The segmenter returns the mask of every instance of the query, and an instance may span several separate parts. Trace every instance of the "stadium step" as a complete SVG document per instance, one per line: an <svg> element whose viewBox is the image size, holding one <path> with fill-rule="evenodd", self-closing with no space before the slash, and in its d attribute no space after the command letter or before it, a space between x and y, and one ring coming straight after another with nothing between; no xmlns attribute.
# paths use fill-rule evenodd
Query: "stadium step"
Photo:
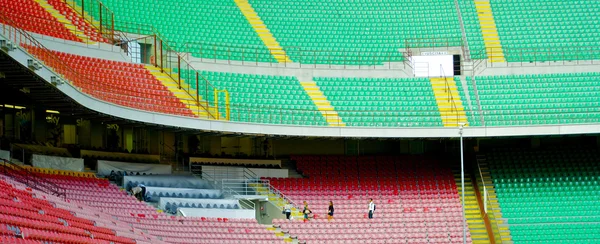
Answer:
<svg viewBox="0 0 600 244"><path fill-rule="evenodd" d="M459 197L465 204L465 215L473 243L477 243L486 244L491 243L489 237L485 223L481 214L480 208L472 182L469 175L465 173L465 199L462 199L462 193L460 173L459 175L456 171L454 175Z"/></svg>
<svg viewBox="0 0 600 244"><path fill-rule="evenodd" d="M457 127L461 124L468 125L467 117L463 107L461 98L457 88L453 77L448 77L446 78L430 78L430 82L435 96L442 121L445 127Z"/></svg>
<svg viewBox="0 0 600 244"><path fill-rule="evenodd" d="M83 18L84 19L92 24L93 27L99 28L101 24L100 22L90 15L82 8L77 9L73 6L78 6L78 4L76 4L74 0L65 0L65 3L77 13L81 14Z"/></svg>
<svg viewBox="0 0 600 244"><path fill-rule="evenodd" d="M489 0L475 0L475 4L483 37L487 55L490 62L506 62L503 51L500 39L494 17L490 2Z"/></svg>
<svg viewBox="0 0 600 244"><path fill-rule="evenodd" d="M85 34L85 31L78 29L78 27L66 17L57 10L50 4L45 0L33 0L37 3L43 8L59 22L65 26L65 28L69 30L69 31L80 39L85 43L92 44L97 43L95 42L90 40L90 37Z"/></svg>
<svg viewBox="0 0 600 244"><path fill-rule="evenodd" d="M182 78L181 83L181 88L178 84L173 78L165 72L172 72L167 69L163 72L160 68L150 65L145 65L145 68L158 80L184 104L193 112L193 114L200 118L209 119L226 118L222 116L217 116L218 112L216 108L207 104L205 100L200 96L196 100L195 92ZM184 90L190 91L189 93ZM197 100L200 101L198 104ZM208 106L208 110L206 107Z"/></svg>
<svg viewBox="0 0 600 244"><path fill-rule="evenodd" d="M306 92L317 107L317 108L325 118L327 122L330 126L345 126L345 124L334 108L320 89L320 87L313 81L301 81L300 83Z"/></svg>
<svg viewBox="0 0 600 244"><path fill-rule="evenodd" d="M478 162L481 173L480 179L485 185L485 189L488 193L490 205L488 208L488 217L492 225L497 225L498 227L499 235L503 242L504 243L512 243L512 238L509 226L506 221L502 216L501 208L498 201L493 183L487 162L478 158Z"/></svg>
<svg viewBox="0 0 600 244"><path fill-rule="evenodd" d="M264 44L269 50L272 56L280 63L289 63L293 62L289 57L273 35L258 15L258 14L247 0L234 0L234 1L242 13L246 18Z"/></svg>

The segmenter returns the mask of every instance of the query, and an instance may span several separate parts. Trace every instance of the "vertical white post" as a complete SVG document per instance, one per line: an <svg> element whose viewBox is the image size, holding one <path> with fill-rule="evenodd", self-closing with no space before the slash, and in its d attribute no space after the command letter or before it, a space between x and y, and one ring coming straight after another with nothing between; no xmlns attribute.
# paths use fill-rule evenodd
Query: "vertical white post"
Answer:
<svg viewBox="0 0 600 244"><path fill-rule="evenodd" d="M467 234L466 227L467 229L466 224L465 203L465 187L464 183L465 179L464 174L464 161L463 140L463 131L464 125L465 124L461 123L459 128L460 142L460 147L461 167L461 180L462 200L463 224L463 243L465 244L467 243L466 232Z"/></svg>

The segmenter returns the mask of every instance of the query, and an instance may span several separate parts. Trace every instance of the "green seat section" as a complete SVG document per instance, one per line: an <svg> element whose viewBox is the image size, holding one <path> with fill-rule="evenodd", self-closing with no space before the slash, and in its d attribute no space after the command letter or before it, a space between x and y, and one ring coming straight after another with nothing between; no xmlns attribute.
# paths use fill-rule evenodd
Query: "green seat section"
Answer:
<svg viewBox="0 0 600 244"><path fill-rule="evenodd" d="M443 126L440 114L430 82L427 78L342 78L314 77L315 81L347 126L392 127L436 127Z"/></svg>
<svg viewBox="0 0 600 244"><path fill-rule="evenodd" d="M399 49L405 48L407 43L421 43L420 45L428 47L438 46L461 46L461 33L456 8L453 0L426 0L420 1L398 0L322 0L300 1L278 0L249 0L251 4L293 61L304 63L319 64L374 65L389 62L397 62L403 59Z"/></svg>
<svg viewBox="0 0 600 244"><path fill-rule="evenodd" d="M588 60L600 58L600 33L597 28L600 24L600 1L574 0L567 1L557 0L490 0L496 23L506 59L510 62L550 61L569 60Z"/></svg>
<svg viewBox="0 0 600 244"><path fill-rule="evenodd" d="M468 42L468 46L472 59L486 59L487 57L483 36L478 17L475 5L475 1L471 0L458 0L460 8L467 40Z"/></svg>
<svg viewBox="0 0 600 244"><path fill-rule="evenodd" d="M600 123L600 73L568 73L533 75L517 75L476 77L477 88L486 126L548 125L594 123ZM471 79L466 79L472 84Z"/></svg>
<svg viewBox="0 0 600 244"><path fill-rule="evenodd" d="M193 56L211 59L256 61L263 62L275 62L267 47L263 43L247 20L234 2L230 0L219 1L209 0L138 0L134 1L112 0L100 0L115 13L115 30L143 34L153 34L137 26L150 25L155 27L160 34L168 41L170 46L180 52L190 52ZM88 13L100 20L99 10L89 9Z"/></svg>
<svg viewBox="0 0 600 244"><path fill-rule="evenodd" d="M457 89L461 98L461 101L468 120L470 126L481 126L482 124L479 111L476 102L476 98L473 96L474 92L472 88L468 82L469 89L468 89L470 97L472 104L469 104L465 90L461 82L460 77L456 77L454 78L456 85Z"/></svg>
<svg viewBox="0 0 600 244"><path fill-rule="evenodd" d="M507 221L514 243L600 243L600 202L598 197L600 193L600 154L597 149L577 149L551 148L549 149L497 149L486 155L486 161L488 165L497 196L502 215Z"/></svg>
<svg viewBox="0 0 600 244"><path fill-rule="evenodd" d="M230 121L257 123L321 126L327 126L326 120L303 88L295 76L284 76L256 75L235 73L202 71L200 76L210 81L211 86L207 87L206 82L198 82L199 94L212 105L215 100L214 89L222 90L226 89L230 96ZM181 77L189 84L192 89L196 90L195 73L182 70ZM224 93L219 93L218 103L221 116L226 115L225 97Z"/></svg>

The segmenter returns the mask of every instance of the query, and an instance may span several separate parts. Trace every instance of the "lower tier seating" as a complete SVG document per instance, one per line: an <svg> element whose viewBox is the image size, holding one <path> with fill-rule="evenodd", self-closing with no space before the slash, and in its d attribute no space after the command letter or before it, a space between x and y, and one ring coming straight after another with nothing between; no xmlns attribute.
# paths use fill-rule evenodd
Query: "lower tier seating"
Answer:
<svg viewBox="0 0 600 244"><path fill-rule="evenodd" d="M97 225L115 230L118 235L130 237L140 243L208 243L213 244L226 243L237 244L241 243L254 244L281 243L281 239L254 220L250 219L203 218L169 216L156 210L145 203L136 200L105 180L90 178L40 174L40 176L55 183L60 187L66 189L67 200L32 190L36 197L45 197L58 207L72 212L77 216L91 220ZM19 184L12 181L9 175L4 180L13 184Z"/></svg>
<svg viewBox="0 0 600 244"><path fill-rule="evenodd" d="M536 125L543 124L569 124L596 123L600 122L600 80L600 73L573 73L530 75L488 76L476 77L478 93L485 122L487 126ZM474 92L471 79L467 76L467 80L472 102L474 101Z"/></svg>
<svg viewBox="0 0 600 244"><path fill-rule="evenodd" d="M462 227L463 215L458 193L452 172L437 161L418 157L408 157L302 156L297 156L292 158L297 162L298 169L310 178L297 178L270 179L271 184L294 202L298 209L303 209L302 204L305 200L316 218L307 222L281 220L275 221L284 230L289 230L290 234L310 243L462 243ZM333 200L334 208L334 220L327 222L328 202ZM376 205L373 219L368 219L368 204L371 197ZM471 243L470 233L467 241Z"/></svg>
<svg viewBox="0 0 600 244"><path fill-rule="evenodd" d="M31 0L0 0L0 6L2 6L2 13L0 13L0 24L8 24L21 29L32 32L62 39L67 40L81 42L82 40L70 31L61 23L36 2Z"/></svg>
<svg viewBox="0 0 600 244"><path fill-rule="evenodd" d="M535 150L529 149L497 149L486 155L489 168L497 195L503 218L507 219L512 239L516 243L600 243L600 203L597 198L600 191L600 152L596 149L579 149L552 148Z"/></svg>
<svg viewBox="0 0 600 244"><path fill-rule="evenodd" d="M188 108L155 77L140 64L127 63L75 55L53 51L49 51L33 46L24 46L28 51L57 72L61 74L84 92L102 100L124 106L148 111L164 113L176 115L194 117L192 111Z"/></svg>
<svg viewBox="0 0 600 244"><path fill-rule="evenodd" d="M136 243L134 240L124 237L117 236L114 231L106 228L96 226L93 221L75 216L69 211L59 208L54 207L51 203L45 200L37 198L30 192L14 188L12 185L4 181L0 181L0 233L2 243L103 243L110 244L115 243L132 244Z"/></svg>

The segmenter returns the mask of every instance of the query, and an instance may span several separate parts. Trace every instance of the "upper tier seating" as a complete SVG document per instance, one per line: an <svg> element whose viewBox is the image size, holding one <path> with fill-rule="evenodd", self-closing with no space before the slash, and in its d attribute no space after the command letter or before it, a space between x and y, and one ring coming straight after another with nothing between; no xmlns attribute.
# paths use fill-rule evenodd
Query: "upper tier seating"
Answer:
<svg viewBox="0 0 600 244"><path fill-rule="evenodd" d="M251 4L293 61L305 63L329 64L368 65L402 61L403 57L399 50L406 47L406 42L412 42L416 41L429 42L437 41L437 43L424 43L427 47L436 46L460 46L461 37L457 12L452 1L444 0L431 0L418 2L402 0L380 0L376 1L368 0L348 1L316 0L309 1L257 0L249 0Z"/></svg>
<svg viewBox="0 0 600 244"><path fill-rule="evenodd" d="M55 207L49 202L45 200L33 197L32 193L14 188L5 181L0 181L0 224L0 231L2 236L0 240L3 243L82 243L137 243L133 240L128 238L116 236L114 231L103 227L97 227L93 221L75 216L69 211ZM36 242L21 242L16 238L28 240L33 240Z"/></svg>
<svg viewBox="0 0 600 244"><path fill-rule="evenodd" d="M83 19L81 15L76 12L63 0L47 0L49 4L53 6L57 10L68 19L76 26L77 26L78 30L83 30L83 33L87 36L89 36L91 41L97 41L108 42L108 40L101 35L96 28Z"/></svg>
<svg viewBox="0 0 600 244"><path fill-rule="evenodd" d="M587 60L600 58L600 33L596 30L600 23L600 16L596 13L600 12L600 2L596 1L522 0L490 0L496 23L507 61L526 61Z"/></svg>
<svg viewBox="0 0 600 244"><path fill-rule="evenodd" d="M442 122L431 84L429 80L425 78L400 79L396 78L333 78L315 77L314 80L337 111L347 126L380 126L403 127L411 126L420 127L442 126Z"/></svg>
<svg viewBox="0 0 600 244"><path fill-rule="evenodd" d="M91 220L97 226L112 229L116 234L133 239L138 243L150 244L161 243L203 243L218 244L222 243L241 244L262 244L281 243L281 239L254 220L247 219L208 218L182 217L168 216L145 204L136 200L105 180L90 178L40 174L39 176L51 181L66 189L67 200L35 190L30 189L36 198L42 198L53 203L57 207L67 210L77 216ZM17 175L8 174L0 178L16 186L20 189L26 189L24 185L11 179ZM5 174L5 170L0 173ZM2 232L0 224L0 234Z"/></svg>
<svg viewBox="0 0 600 244"><path fill-rule="evenodd" d="M482 32L476 7L475 6L476 1L470 0L458 0L467 40L470 53L472 59L483 59L487 58L487 53L486 55L484 41Z"/></svg>
<svg viewBox="0 0 600 244"><path fill-rule="evenodd" d="M36 2L32 0L0 0L0 6L2 6L2 13L0 13L0 23L7 24L14 23L19 28L28 31L67 40L81 42L82 40L71 32L60 22ZM7 17L10 21L9 23L5 23L2 16Z"/></svg>
<svg viewBox="0 0 600 244"><path fill-rule="evenodd" d="M569 73L563 74L527 75L476 77L478 93L486 125L491 126L504 126L519 125L596 123L600 122L600 80L600 73ZM467 76L467 81L471 96L471 102L475 101L474 93L471 79Z"/></svg>
<svg viewBox="0 0 600 244"><path fill-rule="evenodd" d="M126 63L75 55L53 51L49 53L39 48L26 45L25 48L48 66L52 68L57 72L63 75L76 86L80 88L84 92L102 100L120 105L143 110L192 117L193 113L141 64Z"/></svg>
<svg viewBox="0 0 600 244"><path fill-rule="evenodd" d="M437 160L430 160L418 157L395 157L315 156L297 156L292 158L300 170L310 178L294 178L270 179L271 184L289 198L302 210L301 203L306 200L317 219L308 223L300 223L283 220L273 221L284 230L289 230L291 235L297 235L298 239L311 243L319 241L330 243L462 243L462 211L459 197L452 173L449 169L440 166ZM374 219L367 219L369 198L373 198L376 205ZM327 222L326 217L329 201L333 201L335 210L333 222ZM468 243L472 242L468 234Z"/></svg>
<svg viewBox="0 0 600 244"><path fill-rule="evenodd" d="M281 76L259 75L244 74L202 71L202 75L212 83L212 85L218 89L227 89L230 94L231 117L231 121L280 124L309 125L327 125L325 119L314 104L302 87L296 77L292 76ZM224 105L225 97L219 97L220 104L219 107L222 114L226 114ZM206 100L210 101L214 101L214 95L212 86L209 90ZM196 89L196 83L187 77L181 76L189 83L192 88ZM200 92L206 89L205 85L200 85ZM183 75L188 72L182 72Z"/></svg>
<svg viewBox="0 0 600 244"><path fill-rule="evenodd" d="M149 0L124 1L119 0L101 0L105 5L115 13L115 29L127 32L137 32L137 25L149 24L155 27L167 40L171 41L177 50L191 52L194 56L213 59L232 60L244 60L264 62L275 62L268 49L262 42L242 13L233 1L193 0L163 0L159 1ZM98 19L98 11L92 11L93 16ZM187 45L189 44L202 44L200 45ZM154 34L152 33L139 33L143 34Z"/></svg>
<svg viewBox="0 0 600 244"><path fill-rule="evenodd" d="M597 149L565 149L553 148L537 150L515 149L497 149L487 155L488 164L502 213L502 218L507 218L512 238L515 243L600 243L600 203L597 198L600 191L600 154Z"/></svg>

